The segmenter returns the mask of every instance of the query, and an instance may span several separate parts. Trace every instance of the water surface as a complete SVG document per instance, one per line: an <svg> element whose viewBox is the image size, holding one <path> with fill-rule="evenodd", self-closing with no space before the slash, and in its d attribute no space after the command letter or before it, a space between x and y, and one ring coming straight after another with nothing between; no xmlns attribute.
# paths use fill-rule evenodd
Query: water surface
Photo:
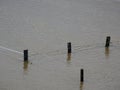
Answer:
<svg viewBox="0 0 120 90"><path fill-rule="evenodd" d="M0 3L0 47L5 47L0 49L0 90L81 90L119 90L120 86L120 71L119 73L120 67L119 68L120 60L119 62L120 54L120 35L119 37L120 31L120 0L1 0ZM23 57L22 53L24 49L29 49L29 63L23 63ZM82 88L80 88L80 69L84 67L85 73L85 81L83 84ZM111 36L111 45L109 49L104 48L106 36ZM71 56L67 56L67 42L72 42L72 52Z"/></svg>

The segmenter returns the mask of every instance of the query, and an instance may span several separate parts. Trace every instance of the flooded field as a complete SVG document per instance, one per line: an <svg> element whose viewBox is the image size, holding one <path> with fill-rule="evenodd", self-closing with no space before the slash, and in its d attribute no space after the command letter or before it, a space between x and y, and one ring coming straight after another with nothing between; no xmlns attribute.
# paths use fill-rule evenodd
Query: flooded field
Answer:
<svg viewBox="0 0 120 90"><path fill-rule="evenodd" d="M119 90L120 88L120 0L0 0L0 90ZM23 50L29 49L29 63L23 62ZM72 43L72 51L71 55L67 55L67 45L68 41ZM84 68L84 82L81 86L80 81L80 69ZM111 36L111 42L109 48L105 48L106 36Z"/></svg>

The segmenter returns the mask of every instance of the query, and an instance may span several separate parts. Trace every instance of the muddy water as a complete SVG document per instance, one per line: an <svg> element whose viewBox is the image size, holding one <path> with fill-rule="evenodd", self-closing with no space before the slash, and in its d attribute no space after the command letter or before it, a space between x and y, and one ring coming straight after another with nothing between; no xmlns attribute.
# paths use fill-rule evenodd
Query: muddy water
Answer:
<svg viewBox="0 0 120 90"><path fill-rule="evenodd" d="M120 32L119 28L120 28L120 0L1 0L0 3L0 90L119 90L120 86L120 71L119 73L120 67L119 68L120 60L119 62L120 55L120 35L119 37ZM29 49L29 62L24 64L23 60L23 55L22 53L24 49ZM107 35L111 36L111 44L110 48L106 49L104 48L105 44L105 40ZM85 77L85 81L80 86L80 69L84 67ZM67 55L67 42L72 42L72 54Z"/></svg>

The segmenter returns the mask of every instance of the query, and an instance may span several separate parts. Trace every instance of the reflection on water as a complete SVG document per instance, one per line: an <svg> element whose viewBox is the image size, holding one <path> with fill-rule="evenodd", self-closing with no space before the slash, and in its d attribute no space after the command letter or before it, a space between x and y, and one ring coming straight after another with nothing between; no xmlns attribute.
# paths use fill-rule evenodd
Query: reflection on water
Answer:
<svg viewBox="0 0 120 90"><path fill-rule="evenodd" d="M105 54L106 58L109 58L109 54L110 54L109 48L105 48Z"/></svg>
<svg viewBox="0 0 120 90"><path fill-rule="evenodd" d="M84 83L82 82L80 82L80 90L83 90L83 87Z"/></svg>
<svg viewBox="0 0 120 90"><path fill-rule="evenodd" d="M68 53L67 56L67 63L70 64L71 62L71 53Z"/></svg>
<svg viewBox="0 0 120 90"><path fill-rule="evenodd" d="M26 72L28 71L28 63L30 62L26 61L23 63L23 67L25 73Z"/></svg>
<svg viewBox="0 0 120 90"><path fill-rule="evenodd" d="M70 61L71 59L71 53L68 53L67 56L67 60Z"/></svg>

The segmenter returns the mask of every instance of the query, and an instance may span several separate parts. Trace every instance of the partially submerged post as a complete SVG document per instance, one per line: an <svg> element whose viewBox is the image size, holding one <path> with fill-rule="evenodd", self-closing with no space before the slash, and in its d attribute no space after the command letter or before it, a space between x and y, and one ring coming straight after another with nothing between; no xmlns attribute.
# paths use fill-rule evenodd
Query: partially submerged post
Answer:
<svg viewBox="0 0 120 90"><path fill-rule="evenodd" d="M24 62L28 62L28 50L24 50Z"/></svg>
<svg viewBox="0 0 120 90"><path fill-rule="evenodd" d="M110 45L110 41L111 37L109 36L107 36L106 39L106 43L105 47L108 48Z"/></svg>
<svg viewBox="0 0 120 90"><path fill-rule="evenodd" d="M68 53L71 53L72 52L71 47L71 42L68 42L67 45L68 49Z"/></svg>
<svg viewBox="0 0 120 90"><path fill-rule="evenodd" d="M80 72L80 82L83 83L84 81L84 69L81 69Z"/></svg>

